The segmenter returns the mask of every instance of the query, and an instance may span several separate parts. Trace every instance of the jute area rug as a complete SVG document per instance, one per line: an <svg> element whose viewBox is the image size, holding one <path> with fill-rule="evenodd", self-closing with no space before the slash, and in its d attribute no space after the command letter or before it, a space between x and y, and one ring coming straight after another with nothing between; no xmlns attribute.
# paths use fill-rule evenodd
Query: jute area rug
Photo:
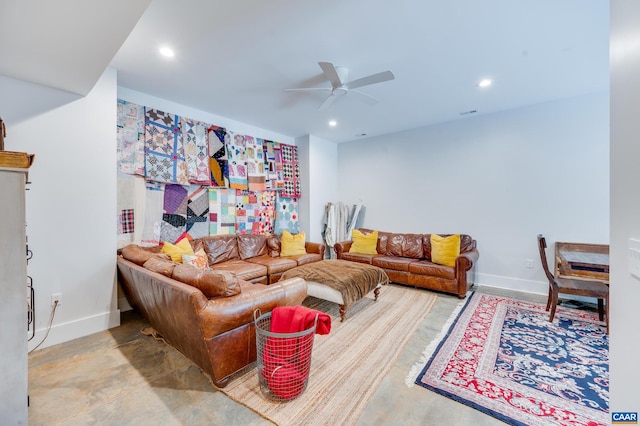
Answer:
<svg viewBox="0 0 640 426"><path fill-rule="evenodd" d="M231 398L279 425L342 425L355 424L369 400L386 374L391 368L414 331L434 305L437 297L430 292L385 284L381 289L380 296L375 302L371 294L355 303L348 311L344 322L341 322L337 304L310 297L305 300L305 306L330 314L332 318L332 329L329 335L316 335L313 346L311 368L306 390L297 398L286 402L276 402L266 399L261 393L256 369L244 370L239 377L234 378L222 391Z"/></svg>
<svg viewBox="0 0 640 426"><path fill-rule="evenodd" d="M566 308L559 306L553 323L548 322L549 313L545 311L545 305L478 293L473 293L417 379L417 384L488 414L512 425L607 425L609 420L609 383L608 338L605 325L599 321L596 313Z"/></svg>

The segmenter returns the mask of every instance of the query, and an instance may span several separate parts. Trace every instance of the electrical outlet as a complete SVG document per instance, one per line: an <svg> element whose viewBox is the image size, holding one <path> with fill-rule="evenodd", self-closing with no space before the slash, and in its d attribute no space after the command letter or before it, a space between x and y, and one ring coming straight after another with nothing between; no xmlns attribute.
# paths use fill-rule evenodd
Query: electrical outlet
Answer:
<svg viewBox="0 0 640 426"><path fill-rule="evenodd" d="M56 301L58 306L60 306L62 303L62 293L53 293L51 297L51 305L52 307L56 305Z"/></svg>
<svg viewBox="0 0 640 426"><path fill-rule="evenodd" d="M527 258L526 263L527 268L533 268L533 259L528 259Z"/></svg>

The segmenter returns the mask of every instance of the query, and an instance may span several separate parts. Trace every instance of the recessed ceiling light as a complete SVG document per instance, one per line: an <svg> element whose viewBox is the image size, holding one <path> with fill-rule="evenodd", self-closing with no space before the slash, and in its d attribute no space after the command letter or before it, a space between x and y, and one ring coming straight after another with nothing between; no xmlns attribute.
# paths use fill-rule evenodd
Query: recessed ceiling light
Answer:
<svg viewBox="0 0 640 426"><path fill-rule="evenodd" d="M335 120L332 120L328 122L329 126L334 127L338 124L337 123Z"/></svg>
<svg viewBox="0 0 640 426"><path fill-rule="evenodd" d="M491 85L492 84L492 80L488 79L483 79L476 85L479 87L487 87Z"/></svg>
<svg viewBox="0 0 640 426"><path fill-rule="evenodd" d="M174 52L171 48L167 47L161 47L159 50L160 54L166 57L174 57Z"/></svg>

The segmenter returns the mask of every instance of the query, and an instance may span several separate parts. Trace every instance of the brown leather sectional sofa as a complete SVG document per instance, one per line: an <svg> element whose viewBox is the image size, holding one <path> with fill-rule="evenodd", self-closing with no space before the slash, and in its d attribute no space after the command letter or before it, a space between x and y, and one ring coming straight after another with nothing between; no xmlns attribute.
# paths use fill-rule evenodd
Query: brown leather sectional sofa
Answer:
<svg viewBox="0 0 640 426"><path fill-rule="evenodd" d="M455 294L460 298L465 298L468 290L473 284L473 278L474 266L479 256L475 240L467 234L461 234L460 254L457 258L454 267L445 266L431 262L431 234L392 233L379 231L376 249L377 253L373 255L349 253L352 241L338 242L334 246L338 259L370 264L382 268L387 274L391 282ZM359 229L365 234L369 234L373 230L365 229ZM439 234L446 237L450 234Z"/></svg>
<svg viewBox="0 0 640 426"><path fill-rule="evenodd" d="M280 257L281 241L281 236L247 235L216 235L193 240L191 244L195 252L203 247L209 258L209 264L212 269L233 272L238 278L255 283L271 284L277 282L285 271L297 266L308 263L323 260L326 246L321 243L305 242L305 248L307 253L302 255L284 257Z"/></svg>
<svg viewBox="0 0 640 426"><path fill-rule="evenodd" d="M231 274L217 273L227 279L231 276L232 286L240 286L239 293L228 297L207 298L200 289L141 266L118 255L117 260L118 280L130 305L148 319L154 330L168 343L197 365L211 380L215 386L223 387L228 383L230 376L256 360L254 312L258 308L263 314L278 306L301 304L307 294L307 283L298 277L271 285L255 284L239 279Z"/></svg>
<svg viewBox="0 0 640 426"><path fill-rule="evenodd" d="M118 281L130 305L148 319L154 330L207 374L216 386L223 387L228 383L230 376L256 360L254 312L258 308L263 315L277 306L300 305L307 295L307 283L298 277L279 282L283 272L299 265L322 260L324 256L325 244L305 243L306 254L286 257L280 257L280 237L256 235L220 235L200 238L190 242L195 252L202 248L207 254L211 271L206 272L206 280L201 279L202 275L194 266L172 263L168 255L160 254L160 247L144 248L133 245L123 248L117 258Z"/></svg>

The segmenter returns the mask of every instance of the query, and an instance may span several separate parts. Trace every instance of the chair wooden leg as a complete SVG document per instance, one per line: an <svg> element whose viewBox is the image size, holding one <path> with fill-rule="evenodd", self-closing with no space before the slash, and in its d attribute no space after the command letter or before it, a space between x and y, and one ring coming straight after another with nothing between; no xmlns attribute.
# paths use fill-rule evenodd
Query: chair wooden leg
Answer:
<svg viewBox="0 0 640 426"><path fill-rule="evenodd" d="M548 298L546 307L546 311L549 311L550 309L551 304L552 300L552 289L550 285L548 293Z"/></svg>
<svg viewBox="0 0 640 426"><path fill-rule="evenodd" d="M600 321L604 321L604 304L603 299L599 298L598 301L598 309L599 319Z"/></svg>
<svg viewBox="0 0 640 426"><path fill-rule="evenodd" d="M549 322L553 322L557 305L558 301L558 293L554 292L552 292L552 297L550 309L550 317Z"/></svg>

